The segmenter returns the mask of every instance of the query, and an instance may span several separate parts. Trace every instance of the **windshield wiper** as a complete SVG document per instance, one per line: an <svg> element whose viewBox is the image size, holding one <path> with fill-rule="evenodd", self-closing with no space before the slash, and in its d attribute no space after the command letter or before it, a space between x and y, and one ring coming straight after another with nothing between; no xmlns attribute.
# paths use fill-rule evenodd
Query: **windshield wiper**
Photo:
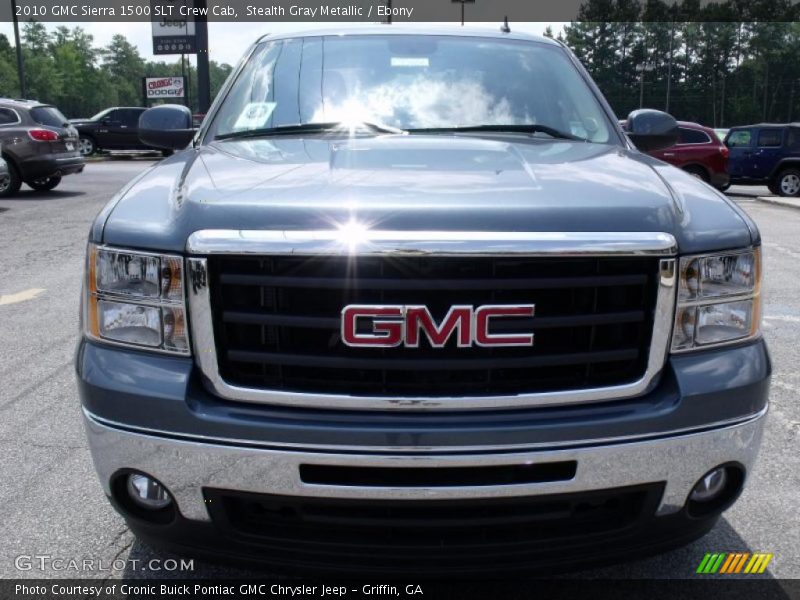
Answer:
<svg viewBox="0 0 800 600"><path fill-rule="evenodd" d="M535 124L509 124L507 125L482 125L458 127L440 128L410 129L409 133L463 133L478 132L521 133L526 134L543 133L553 138L585 142L589 140L545 125Z"/></svg>
<svg viewBox="0 0 800 600"><path fill-rule="evenodd" d="M347 131L351 129L363 129L375 133L382 133L403 134L404 130L386 125L364 121L360 121L353 124L338 122L310 123L283 125L274 127L245 130L227 133L216 136L216 140L239 139L310 133L325 133L339 131Z"/></svg>

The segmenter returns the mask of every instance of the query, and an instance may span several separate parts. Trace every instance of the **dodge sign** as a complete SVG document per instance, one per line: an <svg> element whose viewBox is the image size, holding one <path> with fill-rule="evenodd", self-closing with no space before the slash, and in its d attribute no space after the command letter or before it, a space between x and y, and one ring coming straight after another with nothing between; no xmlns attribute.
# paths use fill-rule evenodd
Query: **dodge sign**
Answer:
<svg viewBox="0 0 800 600"><path fill-rule="evenodd" d="M184 78L180 76L174 77L144 78L144 84L145 94L147 99L162 99L183 98L185 94Z"/></svg>

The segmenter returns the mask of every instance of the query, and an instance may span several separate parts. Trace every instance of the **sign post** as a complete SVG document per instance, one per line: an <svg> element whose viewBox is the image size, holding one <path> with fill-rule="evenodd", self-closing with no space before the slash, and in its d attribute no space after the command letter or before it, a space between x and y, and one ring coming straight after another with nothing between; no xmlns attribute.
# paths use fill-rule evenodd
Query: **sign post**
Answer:
<svg viewBox="0 0 800 600"><path fill-rule="evenodd" d="M200 112L204 114L208 111L211 101L210 78L208 47L207 0L150 0L151 5L153 45L154 55L173 54L197 54L197 100ZM186 15L197 15L192 18Z"/></svg>

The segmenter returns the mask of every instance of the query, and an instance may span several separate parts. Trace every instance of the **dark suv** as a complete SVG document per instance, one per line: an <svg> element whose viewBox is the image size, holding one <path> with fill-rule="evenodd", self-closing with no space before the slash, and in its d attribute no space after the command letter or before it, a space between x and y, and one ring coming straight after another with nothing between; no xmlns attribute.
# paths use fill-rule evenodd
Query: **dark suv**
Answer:
<svg viewBox="0 0 800 600"><path fill-rule="evenodd" d="M153 150L153 148L145 145L140 141L138 133L138 123L140 115L147 109L140 107L113 107L102 111L90 119L84 120L72 119L71 123L76 127L80 135L80 151L83 156L90 156L99 150Z"/></svg>
<svg viewBox="0 0 800 600"><path fill-rule="evenodd" d="M774 124L763 124L732 128L724 140L730 151L729 160L729 170L732 185L766 185L772 193L784 196L800 197L800 122L786 125Z"/></svg>
<svg viewBox="0 0 800 600"><path fill-rule="evenodd" d="M35 190L45 191L54 189L61 181L62 176L83 171L85 164L78 151L78 133L57 108L31 100L20 100L0 99L0 146L2 150L2 157L8 164L9 177L7 185L0 186L0 197L10 196L18 192L23 182Z"/></svg>

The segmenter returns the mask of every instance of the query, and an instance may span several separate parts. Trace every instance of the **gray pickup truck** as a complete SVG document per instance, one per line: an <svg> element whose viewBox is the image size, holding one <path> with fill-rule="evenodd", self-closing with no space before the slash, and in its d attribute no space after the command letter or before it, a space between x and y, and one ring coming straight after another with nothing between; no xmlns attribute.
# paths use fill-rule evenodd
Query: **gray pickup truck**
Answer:
<svg viewBox="0 0 800 600"><path fill-rule="evenodd" d="M219 95L198 132L186 108L160 105L142 114L139 133L148 145L181 151L144 172L115 196L96 218L89 236L77 372L80 396L96 470L109 500L143 541L181 553L322 572L448 575L563 569L661 552L703 536L738 497L754 464L767 410L771 364L761 332L761 240L754 222L725 196L688 174L641 153L674 144L677 124L671 116L647 109L629 114L624 131L594 83L570 51L555 40L499 31L405 30L395 26L266 36L252 46Z"/></svg>

